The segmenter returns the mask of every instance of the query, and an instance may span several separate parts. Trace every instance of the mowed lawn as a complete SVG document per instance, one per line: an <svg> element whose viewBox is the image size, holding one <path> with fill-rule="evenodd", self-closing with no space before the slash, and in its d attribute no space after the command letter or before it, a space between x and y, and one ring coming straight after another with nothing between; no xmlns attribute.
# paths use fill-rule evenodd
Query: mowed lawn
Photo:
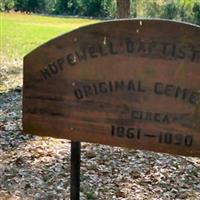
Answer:
<svg viewBox="0 0 200 200"><path fill-rule="evenodd" d="M82 26L98 22L97 20L84 19L76 18L52 17L46 16L31 15L15 13L6 14L4 13L0 13L1 17L1 24L0 31L1 45L0 47L1 55L5 56L10 59L17 58L21 58L29 52L38 46L51 39L62 34Z"/></svg>
<svg viewBox="0 0 200 200"><path fill-rule="evenodd" d="M53 38L77 28L83 26L99 22L96 20L76 18L55 17L36 15L31 15L16 13L0 13L0 94L15 88L22 85L22 61L24 56L37 47L42 44Z"/></svg>

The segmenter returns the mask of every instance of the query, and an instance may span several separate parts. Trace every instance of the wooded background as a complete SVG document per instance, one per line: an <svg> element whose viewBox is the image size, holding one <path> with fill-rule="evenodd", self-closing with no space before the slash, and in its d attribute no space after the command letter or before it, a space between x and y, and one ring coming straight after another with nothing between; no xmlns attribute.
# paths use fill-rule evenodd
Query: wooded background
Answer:
<svg viewBox="0 0 200 200"><path fill-rule="evenodd" d="M0 4L0 11L5 11L7 12L12 10L30 13L58 14L61 15L72 15L94 17L102 17L115 18L121 14L117 10L118 3L121 1L130 3L130 17L160 18L172 19L194 23L200 25L200 0L144 0L3 0Z"/></svg>

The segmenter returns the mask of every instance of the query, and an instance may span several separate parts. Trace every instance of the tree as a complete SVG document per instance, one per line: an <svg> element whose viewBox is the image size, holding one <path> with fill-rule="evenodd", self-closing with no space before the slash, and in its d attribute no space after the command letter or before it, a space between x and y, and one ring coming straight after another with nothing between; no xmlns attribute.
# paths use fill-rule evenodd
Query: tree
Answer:
<svg viewBox="0 0 200 200"><path fill-rule="evenodd" d="M18 11L22 11L22 12L26 11L27 5L28 0L15 0L15 10Z"/></svg>
<svg viewBox="0 0 200 200"><path fill-rule="evenodd" d="M194 21L195 23L200 25L200 3L195 3L193 7L194 19Z"/></svg>
<svg viewBox="0 0 200 200"><path fill-rule="evenodd" d="M5 0L1 2L0 5L0 11L4 11L8 12L12 9L14 8L14 0Z"/></svg>
<svg viewBox="0 0 200 200"><path fill-rule="evenodd" d="M131 0L130 5L130 16L136 18L137 16L137 0Z"/></svg>
<svg viewBox="0 0 200 200"><path fill-rule="evenodd" d="M200 0L143 0L0 0L0 11L8 11L14 9L17 11L28 12L45 13L67 15L91 16L94 17L117 17L126 18L130 16L133 17L156 18L173 19L194 23L200 24Z"/></svg>
<svg viewBox="0 0 200 200"><path fill-rule="evenodd" d="M162 11L163 7L162 9L162 4L156 0L149 0L147 4L146 2L145 9L145 13L146 17L151 18L159 18L161 15Z"/></svg>
<svg viewBox="0 0 200 200"><path fill-rule="evenodd" d="M57 0L44 0L44 5L45 3L44 7L45 6L44 10L46 13L50 13L50 14L55 12Z"/></svg>
<svg viewBox="0 0 200 200"><path fill-rule="evenodd" d="M176 6L175 2L172 1L171 3L166 3L164 6L163 12L161 16L161 17L169 19L177 19L178 11L177 4Z"/></svg>
<svg viewBox="0 0 200 200"><path fill-rule="evenodd" d="M45 10L45 1L43 0L15 0L15 10L18 11L27 12L31 12L35 13L38 12L38 13L46 11Z"/></svg>
<svg viewBox="0 0 200 200"><path fill-rule="evenodd" d="M113 18L117 16L116 14L117 12L117 5L116 0L102 0L101 3L101 8L102 6L101 10L102 10L101 16L104 17L111 17Z"/></svg>
<svg viewBox="0 0 200 200"><path fill-rule="evenodd" d="M117 0L117 9L118 17L121 18L128 18L130 15L130 0Z"/></svg>
<svg viewBox="0 0 200 200"><path fill-rule="evenodd" d="M34 12L34 13L42 11L43 6L44 8L43 2L45 1L37 0L28 0L27 5L27 10L30 12Z"/></svg>
<svg viewBox="0 0 200 200"><path fill-rule="evenodd" d="M66 14L67 12L68 4L68 0L58 0L55 7L55 13L58 14Z"/></svg>
<svg viewBox="0 0 200 200"><path fill-rule="evenodd" d="M102 4L101 0L82 0L83 10L83 14L86 16L92 16L97 17L101 16L102 10Z"/></svg>

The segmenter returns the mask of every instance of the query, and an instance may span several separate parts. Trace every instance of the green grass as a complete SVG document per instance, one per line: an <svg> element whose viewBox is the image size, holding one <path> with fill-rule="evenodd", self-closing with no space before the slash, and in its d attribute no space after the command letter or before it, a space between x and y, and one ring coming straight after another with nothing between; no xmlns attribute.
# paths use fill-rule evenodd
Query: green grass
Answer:
<svg viewBox="0 0 200 200"><path fill-rule="evenodd" d="M0 35L1 41L0 48L1 56L6 56L9 60L15 58L21 58L29 52L38 46L51 39L62 34L70 31L76 28L86 25L98 22L97 20L84 19L76 18L63 18L43 16L31 15L11 13L11 14L0 13L1 17Z"/></svg>
<svg viewBox="0 0 200 200"><path fill-rule="evenodd" d="M0 13L0 93L16 88L18 86L22 86L22 58L31 51L40 45L44 43L53 38L77 28L86 25L98 22L97 20L75 18L53 17L33 15L29 15L17 13Z"/></svg>

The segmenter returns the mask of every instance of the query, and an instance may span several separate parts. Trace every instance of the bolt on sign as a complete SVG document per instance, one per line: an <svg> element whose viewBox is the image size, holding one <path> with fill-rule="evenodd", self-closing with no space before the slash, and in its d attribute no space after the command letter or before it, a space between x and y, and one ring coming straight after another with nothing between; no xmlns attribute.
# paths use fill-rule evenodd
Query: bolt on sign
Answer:
<svg viewBox="0 0 200 200"><path fill-rule="evenodd" d="M23 127L25 133L82 141L146 150L191 156L200 156L200 26L163 20L117 20L83 27L54 39L39 47L24 58L24 82L23 105Z"/></svg>

